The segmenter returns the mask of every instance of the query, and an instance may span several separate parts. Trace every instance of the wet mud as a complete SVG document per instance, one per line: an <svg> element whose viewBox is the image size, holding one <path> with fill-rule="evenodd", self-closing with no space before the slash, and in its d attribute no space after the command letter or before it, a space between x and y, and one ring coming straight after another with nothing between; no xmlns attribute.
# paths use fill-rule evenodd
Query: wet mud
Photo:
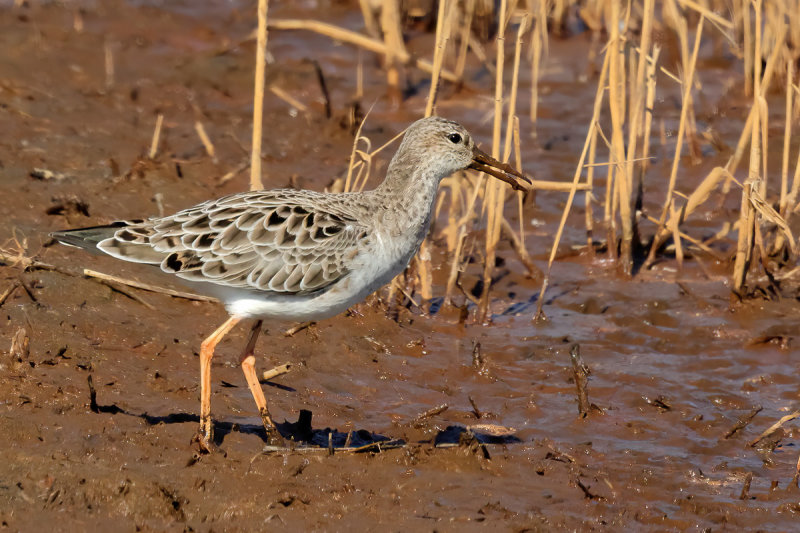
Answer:
<svg viewBox="0 0 800 533"><path fill-rule="evenodd" d="M461 321L457 312L424 313L412 305L387 315L384 292L338 317L285 336L289 324L268 323L256 349L259 372L290 361L293 369L263 386L281 430L303 436L317 448L265 452L265 433L236 360L247 331L239 328L221 344L212 369L212 407L220 453L201 455L191 441L199 421L198 349L202 340L227 317L222 306L143 291L82 276L83 267L162 286L168 283L154 271L51 244L47 232L172 211L247 188L252 81L254 9L248 3L136 2L26 3L23 7L0 1L0 207L2 247L39 262L0 265L0 529L17 531L65 530L180 531L292 529L501 530L789 530L796 527L800 493L792 483L799 451L797 424L791 421L756 443L762 432L798 407L797 298L731 302L729 261L705 254L688 257L682 269L669 254L628 281L605 258L571 246L586 243L581 207L571 216L544 307L548 322L532 324L541 277L529 278L508 244L503 242L491 305L492 325ZM322 189L346 173L352 140L351 113L360 54L353 48L307 32L270 31L268 81L304 104L303 111L268 92L265 107L264 179L266 186ZM596 83L586 80L588 35L553 40L541 87L541 119L523 144L524 169L540 179L570 180L588 125ZM735 57L702 64L704 123L715 128L723 144L683 170L701 180L735 143L747 113ZM399 107L386 97L385 77L375 56L363 52L364 110L374 105L363 130L376 148L424 112L428 75L408 69L409 92ZM491 137L492 75L474 64L464 87L444 86L438 113L464 123L487 147ZM527 246L538 267L544 268L566 194L541 192L526 207ZM686 224L687 232L716 233L715 210L737 210L739 195L718 195ZM653 213L667 186L671 149L654 140L654 171L665 179L648 181ZM442 296L449 266L442 237L433 233L434 312ZM323 2L329 21L356 30L362 25L356 3ZM272 1L270 17L316 18L317 7ZM668 131L678 123L679 87L656 105ZM158 114L165 116L161 142L154 161L146 157ZM422 33L409 36L413 52L427 55L433 41ZM200 121L216 147L209 157L194 127ZM468 289L477 282L481 266L469 264L462 281ZM726 239L713 244L720 257L729 257L735 243ZM580 416L576 378L586 386L585 416ZM327 83L328 103L319 84L318 67ZM386 168L386 157L374 162L377 176ZM576 344L584 366L572 364ZM113 77L105 67L107 54L113 58Z"/></svg>

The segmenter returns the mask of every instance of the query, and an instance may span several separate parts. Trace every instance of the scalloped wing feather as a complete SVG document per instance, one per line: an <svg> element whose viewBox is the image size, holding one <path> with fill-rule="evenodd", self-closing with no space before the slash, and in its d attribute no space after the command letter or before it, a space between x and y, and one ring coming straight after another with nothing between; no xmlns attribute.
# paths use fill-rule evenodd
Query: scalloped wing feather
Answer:
<svg viewBox="0 0 800 533"><path fill-rule="evenodd" d="M342 204L317 205L314 200L320 196L284 191L259 191L235 195L204 203L164 218L154 219L119 229L113 236L99 243L98 248L120 259L159 265L163 271L191 281L205 281L227 286L283 293L311 293L326 288L346 275L362 241L368 238L368 230L340 208Z"/></svg>

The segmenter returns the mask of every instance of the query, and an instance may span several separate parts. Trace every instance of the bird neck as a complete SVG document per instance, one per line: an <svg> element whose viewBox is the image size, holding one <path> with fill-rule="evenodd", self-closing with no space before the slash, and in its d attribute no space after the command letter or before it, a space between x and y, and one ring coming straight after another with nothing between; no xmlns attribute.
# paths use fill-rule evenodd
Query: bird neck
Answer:
<svg viewBox="0 0 800 533"><path fill-rule="evenodd" d="M396 228L399 233L411 226L419 226L425 233L430 222L433 206L441 179L445 177L437 167L416 157L407 157L401 158L395 157L390 163L385 179L372 193L380 197L382 209L392 213L397 220L402 220L401 227Z"/></svg>

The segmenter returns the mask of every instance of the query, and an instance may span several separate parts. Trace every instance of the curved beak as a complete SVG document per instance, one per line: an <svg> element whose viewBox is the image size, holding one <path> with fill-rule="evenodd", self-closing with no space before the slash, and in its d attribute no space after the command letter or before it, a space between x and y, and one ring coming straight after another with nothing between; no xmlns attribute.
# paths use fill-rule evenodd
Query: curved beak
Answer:
<svg viewBox="0 0 800 533"><path fill-rule="evenodd" d="M473 161L468 167L491 175L511 185L514 190L528 190L532 188L532 184L531 180L508 164L500 162L474 146L473 151Z"/></svg>

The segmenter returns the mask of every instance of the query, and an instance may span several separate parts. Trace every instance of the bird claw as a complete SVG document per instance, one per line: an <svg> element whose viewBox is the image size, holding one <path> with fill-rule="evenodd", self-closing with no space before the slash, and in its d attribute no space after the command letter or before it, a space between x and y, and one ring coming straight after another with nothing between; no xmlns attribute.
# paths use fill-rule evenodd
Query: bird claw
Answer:
<svg viewBox="0 0 800 533"><path fill-rule="evenodd" d="M217 452L219 449L213 441L213 425L210 419L201 421L200 427L191 442L197 442L200 452L210 454Z"/></svg>

